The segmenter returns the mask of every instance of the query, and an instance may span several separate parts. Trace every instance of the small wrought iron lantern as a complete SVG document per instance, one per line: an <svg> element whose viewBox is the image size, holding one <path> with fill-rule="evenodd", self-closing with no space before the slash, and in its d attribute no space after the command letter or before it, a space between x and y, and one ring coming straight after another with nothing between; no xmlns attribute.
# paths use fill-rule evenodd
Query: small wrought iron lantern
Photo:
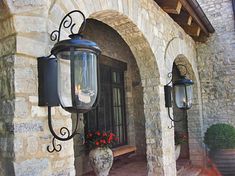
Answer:
<svg viewBox="0 0 235 176"><path fill-rule="evenodd" d="M101 51L97 44L91 41L83 39L82 32L84 31L86 23L86 19L83 13L77 9L68 13L62 20L59 26L59 29L52 32L50 36L51 40L57 42L52 49L50 56L38 58L39 88L39 106L48 106L48 122L49 128L53 136L52 143L53 147L51 150L49 146L47 148L48 152L60 151L62 147L60 144L55 145L55 139L62 141L71 140L77 133L78 119L79 113L84 113L92 109L96 105L98 93L99 71L97 58L101 52ZM60 136L56 134L53 129L51 117L51 107L57 105L60 104L66 111L77 114L77 119L74 131L70 134L69 128L63 127L60 130ZM83 22L78 32L74 34L73 29L76 23L73 23L72 13L77 13L83 16ZM70 39L60 41L61 29L62 27L70 29L71 35L69 35Z"/></svg>
<svg viewBox="0 0 235 176"><path fill-rule="evenodd" d="M182 119L178 120L174 120L173 116L172 118L171 116L170 109L172 106L172 92L174 97L173 99L177 107L177 108L181 109L185 111L191 108L192 107L193 91L193 81L187 78L186 75L188 72L186 66L185 66L181 64L177 65L178 66L184 67L184 68L186 71L184 75L179 77L181 78L177 80L172 83L172 72L168 73L168 77L171 78L170 82L168 83L164 86L165 100L165 107L169 108L168 109L168 115L171 121L173 123L174 122L178 122L182 121ZM173 85L173 92L172 90L172 86L170 86L171 82ZM171 129L173 126L171 123Z"/></svg>

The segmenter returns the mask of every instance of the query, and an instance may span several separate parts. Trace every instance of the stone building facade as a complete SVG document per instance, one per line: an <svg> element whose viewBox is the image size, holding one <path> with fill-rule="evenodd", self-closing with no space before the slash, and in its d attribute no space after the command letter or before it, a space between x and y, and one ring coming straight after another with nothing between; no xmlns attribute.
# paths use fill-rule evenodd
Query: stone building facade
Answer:
<svg viewBox="0 0 235 176"><path fill-rule="evenodd" d="M96 41L104 51L102 55L128 62L128 68L125 76L127 109L127 119L129 123L129 143L137 146L140 152L146 154L148 170L148 175L162 175L171 176L176 175L176 164L174 156L174 129L169 129L170 122L164 100L164 86L169 80L167 74L172 71L173 63L180 63L185 65L189 71L189 77L195 82L194 91L194 101L193 108L188 111L189 157L193 165L200 166L205 165L205 152L202 140L204 132L210 124L217 122L223 122L235 124L234 117L235 94L234 65L234 20L231 0L207 1L201 0L199 1L217 31L204 43L197 43L152 0L71 0L15 0L2 0L0 4L0 119L0 175L36 175L78 175L88 170L84 153L80 152L81 142L77 139L62 143L63 150L59 153L48 153L46 149L52 138L47 125L47 108L38 106L38 86L37 57L48 55L54 43L49 40L49 34L58 27L58 25L65 14L72 10L77 9L81 10L87 18L92 19L88 26L87 33L88 38ZM53 123L56 128L66 125L72 128L72 116L60 107L52 108ZM145 137L144 145L138 146L140 140L139 135ZM84 125L82 116L79 131L83 134ZM96 34L92 31L94 27L100 27ZM107 36L100 36L107 31ZM66 30L62 37L66 38Z"/></svg>
<svg viewBox="0 0 235 176"><path fill-rule="evenodd" d="M211 1L207 1L199 0L201 6L213 25L216 31L215 34L211 36L207 42L202 44L200 43L197 44L198 62L199 73L200 75L203 105L204 130L206 130L211 124L220 122L224 122L229 123L235 125L235 121L234 117L235 113L234 103L235 97L234 89L235 85L234 79L235 71L235 50L234 52L235 47L234 40L235 42L234 27L234 14L233 10L232 1L228 0Z"/></svg>

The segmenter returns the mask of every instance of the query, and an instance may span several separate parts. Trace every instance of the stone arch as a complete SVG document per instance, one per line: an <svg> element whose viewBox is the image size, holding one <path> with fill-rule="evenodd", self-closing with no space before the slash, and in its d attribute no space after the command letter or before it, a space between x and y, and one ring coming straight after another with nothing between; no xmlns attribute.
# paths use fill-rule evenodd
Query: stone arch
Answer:
<svg viewBox="0 0 235 176"><path fill-rule="evenodd" d="M138 17L134 22L129 16L126 11L124 13L124 6L128 6L123 2L123 9L119 9L117 4L113 2L104 3L97 7L89 9L89 11L85 8L81 8L89 6L87 1L79 4L80 6L72 1L68 3L60 4L60 0L56 2L49 13L49 17L48 28L50 32L54 27L54 23L59 23L58 16L62 16L69 11L76 8L84 12L87 17L98 20L106 24L116 30L124 40L130 48L135 58L140 72L141 80L144 91L144 107L146 126L145 131L146 129L147 154L147 158L152 158L148 160L149 174L154 173L161 175L164 173L166 168L164 168L163 164L157 164L163 162L162 140L162 128L160 114L159 88L160 82L160 75L157 64L157 60L149 43L150 43L144 35L138 26ZM69 7L64 7L69 5L70 4L73 8Z"/></svg>
<svg viewBox="0 0 235 176"><path fill-rule="evenodd" d="M160 111L160 105L158 99L159 95L159 91L158 87L160 83L159 77L159 73L157 63L151 48L148 42L145 37L134 23L127 17L119 12L105 10L107 11L102 11L91 14L90 18L96 19L108 25L118 32L127 44L132 52L134 56L138 66L140 74L142 86L144 90L143 95L144 105L145 123L146 121L145 129L147 145L147 158L151 157L156 157L157 149L161 150L161 134L159 133L162 129L161 128L161 122L159 114L152 114ZM149 167L148 173L153 173L156 167L161 168L159 174L163 168L156 165L156 162L148 161L148 166L152 166L153 168ZM153 117L159 120L154 122ZM152 139L152 144L147 142ZM161 155L160 151L157 153ZM156 149L155 145L159 146L157 147ZM152 91L154 88L154 92Z"/></svg>
<svg viewBox="0 0 235 176"><path fill-rule="evenodd" d="M200 105L199 107L200 101L199 95L200 91L198 89L198 82L196 78L195 73L191 65L186 57L182 55L178 55L175 60L176 65L180 64L185 65L188 71L188 72L187 76L194 81L193 92L194 92L193 103L192 108L187 111L187 117L188 125L187 123L188 128L189 146L189 158L194 166L203 166L204 164L204 159L205 155L204 151L203 136L203 121L200 110ZM178 68L181 74L182 71L183 72L182 68Z"/></svg>
<svg viewBox="0 0 235 176"><path fill-rule="evenodd" d="M172 72L173 65L174 64L172 63L185 65L188 71L188 75L187 76L194 81L194 89L193 87L194 95L194 100L193 105L191 109L187 111L188 117L188 123L189 143L189 155L191 161L193 165L199 166L203 166L204 164L205 157L203 141L202 139L203 135L203 123L201 101L201 93L199 77L197 69L196 59L196 53L192 51L188 45L186 44L184 40L178 37L176 37L171 40L170 40L167 46L168 46L165 52L165 63L167 70L167 72ZM178 68L181 73L182 69L183 68Z"/></svg>

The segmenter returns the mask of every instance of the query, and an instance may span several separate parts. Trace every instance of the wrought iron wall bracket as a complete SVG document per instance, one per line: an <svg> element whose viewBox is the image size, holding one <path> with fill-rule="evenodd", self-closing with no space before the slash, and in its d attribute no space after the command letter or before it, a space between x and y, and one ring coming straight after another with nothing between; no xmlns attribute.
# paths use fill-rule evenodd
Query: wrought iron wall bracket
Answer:
<svg viewBox="0 0 235 176"><path fill-rule="evenodd" d="M56 140L55 139L59 140L60 141L67 141L71 139L76 135L80 133L77 132L78 125L78 121L79 115L77 112L75 127L71 134L70 135L70 130L66 127L61 127L59 131L59 132L62 137L58 136L54 130L53 128L52 121L51 111L51 107L49 105L48 110L48 123L49 129L52 135L53 135L52 142L52 150L49 145L48 147L47 145L47 151L51 153L55 151L57 152L61 151L62 147L61 144L56 144Z"/></svg>

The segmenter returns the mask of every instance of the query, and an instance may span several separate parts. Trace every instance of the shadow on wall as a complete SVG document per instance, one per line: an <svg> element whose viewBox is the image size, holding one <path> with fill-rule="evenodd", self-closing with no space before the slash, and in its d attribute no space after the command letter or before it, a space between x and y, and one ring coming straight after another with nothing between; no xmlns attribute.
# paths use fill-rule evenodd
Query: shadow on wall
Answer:
<svg viewBox="0 0 235 176"><path fill-rule="evenodd" d="M13 122L15 101L14 92L14 58L12 57L6 56L4 57L0 57L0 175L15 175L14 170L13 164L14 158L13 154L14 152L14 148L17 149L17 146L14 146L14 137L13 130L14 132Z"/></svg>

